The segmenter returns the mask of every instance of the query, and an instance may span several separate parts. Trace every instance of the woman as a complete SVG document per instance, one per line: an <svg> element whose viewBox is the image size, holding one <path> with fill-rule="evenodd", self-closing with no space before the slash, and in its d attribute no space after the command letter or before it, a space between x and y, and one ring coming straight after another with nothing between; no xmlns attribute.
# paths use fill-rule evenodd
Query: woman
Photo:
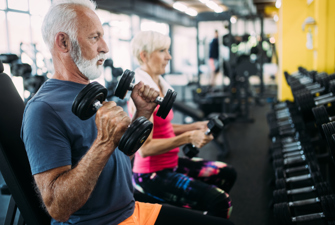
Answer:
<svg viewBox="0 0 335 225"><path fill-rule="evenodd" d="M213 139L213 135L205 135L208 121L198 122L192 124L180 125L171 123L173 116L172 109L165 120L156 115L159 105L150 119L154 126L153 130L147 140L135 155L133 170L133 182L136 189L141 192L155 198L161 202L193 209L199 210L211 215L225 218L229 218L232 209L232 205L228 193L235 181L236 177L236 173L234 169L226 164L221 162L207 161L197 158L190 159L178 157L179 147L185 144L190 143L200 148ZM141 81L160 92L160 96L163 97L167 90L172 88L160 75L165 73L165 68L171 58L169 51L170 43L170 38L157 32L149 31L142 31L135 36L131 43L132 52L141 66L135 70L135 83ZM129 105L129 112L134 113L134 105L130 100Z"/></svg>

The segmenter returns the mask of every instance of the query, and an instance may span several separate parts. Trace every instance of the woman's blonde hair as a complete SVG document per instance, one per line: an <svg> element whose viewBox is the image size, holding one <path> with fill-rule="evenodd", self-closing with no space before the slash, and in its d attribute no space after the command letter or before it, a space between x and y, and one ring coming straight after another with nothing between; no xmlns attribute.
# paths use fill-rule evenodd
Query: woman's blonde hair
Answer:
<svg viewBox="0 0 335 225"><path fill-rule="evenodd" d="M170 37L154 31L140 31L140 32L136 34L133 38L131 42L131 50L133 55L137 60L140 65L144 64L140 57L140 53L144 51L148 53L149 55L154 51L158 49L167 48L171 45L171 41Z"/></svg>

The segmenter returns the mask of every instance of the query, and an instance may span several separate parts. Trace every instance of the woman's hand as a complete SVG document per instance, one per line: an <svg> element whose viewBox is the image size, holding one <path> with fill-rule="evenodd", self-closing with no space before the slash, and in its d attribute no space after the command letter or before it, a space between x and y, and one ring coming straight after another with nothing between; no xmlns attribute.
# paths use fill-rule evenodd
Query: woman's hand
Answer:
<svg viewBox="0 0 335 225"><path fill-rule="evenodd" d="M208 129L207 125L209 121L208 120L206 121L195 122L193 123L194 127L194 130L201 130L206 131Z"/></svg>
<svg viewBox="0 0 335 225"><path fill-rule="evenodd" d="M145 85L142 81L137 84L134 87L131 94L131 97L133 101L136 108L137 117L138 116L145 116L148 120L156 108L157 104L154 100L159 96L159 92L154 89L155 88L151 88L147 85Z"/></svg>
<svg viewBox="0 0 335 225"><path fill-rule="evenodd" d="M195 146L195 147L200 148L207 144L209 142L214 138L212 134L206 135L204 130L196 130L192 131L189 132L191 132L190 139L190 143Z"/></svg>

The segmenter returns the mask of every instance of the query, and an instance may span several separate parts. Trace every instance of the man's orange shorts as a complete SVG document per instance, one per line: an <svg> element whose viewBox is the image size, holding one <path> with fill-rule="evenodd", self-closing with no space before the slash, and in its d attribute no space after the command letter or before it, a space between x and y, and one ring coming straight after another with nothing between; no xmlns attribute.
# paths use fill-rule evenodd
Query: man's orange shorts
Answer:
<svg viewBox="0 0 335 225"><path fill-rule="evenodd" d="M134 213L131 216L124 221L119 224L120 225L154 225L159 213L162 206L163 205L158 204L154 204L138 202L136 200L135 205Z"/></svg>

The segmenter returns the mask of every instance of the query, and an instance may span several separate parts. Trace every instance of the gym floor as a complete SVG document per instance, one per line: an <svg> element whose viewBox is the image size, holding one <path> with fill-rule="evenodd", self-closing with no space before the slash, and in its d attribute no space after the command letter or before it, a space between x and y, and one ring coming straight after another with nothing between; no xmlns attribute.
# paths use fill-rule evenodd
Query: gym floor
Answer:
<svg viewBox="0 0 335 225"><path fill-rule="evenodd" d="M268 159L268 148L270 141L268 138L268 126L266 120L266 114L270 109L270 103L265 103L262 106L253 104L250 107L250 118L254 119L254 123L236 122L227 127L226 131L230 147L230 154L225 157L223 161L234 166L238 175L237 180L230 193L233 203L233 209L231 217L231 221L238 225L270 225L274 223L272 211L268 206L272 198L272 190L269 185L269 181L273 175L273 170ZM217 160L217 156L220 151L211 142L201 149L199 156L211 160ZM0 195L0 224L3 224L9 201L9 196ZM191 99L191 86L183 86L185 93L185 99ZM182 123L183 116L180 112L175 112L174 123ZM183 87L174 86L179 94ZM0 184L5 183L0 173ZM177 98L181 99L181 93Z"/></svg>

